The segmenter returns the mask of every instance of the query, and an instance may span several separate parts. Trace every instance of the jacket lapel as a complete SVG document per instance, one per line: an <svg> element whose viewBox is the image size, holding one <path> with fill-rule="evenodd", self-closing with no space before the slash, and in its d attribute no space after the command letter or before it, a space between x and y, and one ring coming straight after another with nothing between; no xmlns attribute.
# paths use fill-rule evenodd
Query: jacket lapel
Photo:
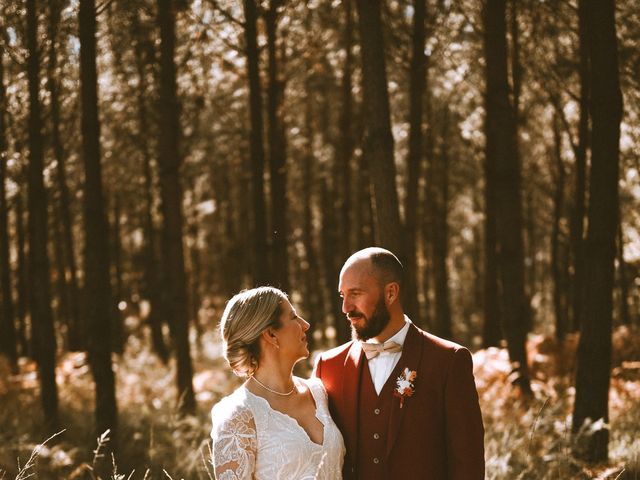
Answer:
<svg viewBox="0 0 640 480"><path fill-rule="evenodd" d="M358 423L359 388L360 373L364 363L362 360L364 355L359 341L354 341L345 360L342 391L342 398L344 402L344 415L343 420L348 437L348 452L355 461L357 449Z"/></svg>
<svg viewBox="0 0 640 480"><path fill-rule="evenodd" d="M421 361L423 344L420 333L412 323L407 334L400 359L396 368L392 374L392 376L397 372L402 373L406 367L417 372ZM393 396L389 424L387 447L386 455L389 455L397 438L404 414L414 399L410 398L406 398L403 408L400 408L400 398ZM392 388L394 392L396 387L395 382L396 376L388 379L393 382ZM420 382L421 380L419 373L416 378L415 382Z"/></svg>

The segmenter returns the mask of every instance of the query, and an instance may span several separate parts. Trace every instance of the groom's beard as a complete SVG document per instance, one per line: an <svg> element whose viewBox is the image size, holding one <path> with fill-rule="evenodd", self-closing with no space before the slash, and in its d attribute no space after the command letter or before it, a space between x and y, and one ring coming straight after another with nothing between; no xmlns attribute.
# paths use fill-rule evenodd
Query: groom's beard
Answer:
<svg viewBox="0 0 640 480"><path fill-rule="evenodd" d="M371 338L378 336L390 321L390 316L385 304L383 296L381 295L375 309L370 318L366 318L361 312L357 311L349 312L348 317L359 317L364 319L364 325L359 328L352 324L352 340L358 340L365 341Z"/></svg>

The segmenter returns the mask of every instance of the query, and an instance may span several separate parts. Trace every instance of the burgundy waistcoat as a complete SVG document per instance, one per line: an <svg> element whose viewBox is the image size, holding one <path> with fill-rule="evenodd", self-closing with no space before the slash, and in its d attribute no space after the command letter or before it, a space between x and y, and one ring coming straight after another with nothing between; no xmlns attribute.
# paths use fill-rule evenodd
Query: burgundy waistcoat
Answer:
<svg viewBox="0 0 640 480"><path fill-rule="evenodd" d="M384 385L378 397L376 391L366 362L361 370L359 385L360 394L358 409L359 418L357 463L357 478L371 480L390 478L387 474L387 464L386 457L390 414L393 403L393 389L396 383L393 379L397 377L396 367Z"/></svg>

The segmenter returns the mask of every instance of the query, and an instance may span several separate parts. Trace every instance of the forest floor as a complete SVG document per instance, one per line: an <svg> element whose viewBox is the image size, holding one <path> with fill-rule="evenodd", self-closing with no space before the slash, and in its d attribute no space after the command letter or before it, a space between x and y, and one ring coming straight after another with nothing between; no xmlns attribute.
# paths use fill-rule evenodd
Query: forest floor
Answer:
<svg viewBox="0 0 640 480"><path fill-rule="evenodd" d="M615 330L612 380L610 394L610 426L609 463L595 466L584 464L572 456L571 415L574 395L573 376L577 336L570 336L562 346L543 336L531 336L528 344L534 399L521 398L509 383L511 370L506 350L493 348L474 353L475 374L486 431L485 439L487 479L640 479L640 333L622 327ZM118 436L119 448L112 460L110 479L210 479L209 410L214 403L239 385L240 381L230 374L221 356L220 344L213 335L202 338L201 347L194 349L194 379L198 408L196 417L179 418L175 412L174 365L165 366L150 351L145 340L135 336L129 337L126 353L116 361L117 393L120 424ZM48 436L43 432L36 367L32 361L21 360L18 374L12 374L6 362L0 359L0 479L97 479L93 471L98 441L93 433L93 384L85 354L73 353L60 356L57 369L62 432L44 445L40 445Z"/></svg>

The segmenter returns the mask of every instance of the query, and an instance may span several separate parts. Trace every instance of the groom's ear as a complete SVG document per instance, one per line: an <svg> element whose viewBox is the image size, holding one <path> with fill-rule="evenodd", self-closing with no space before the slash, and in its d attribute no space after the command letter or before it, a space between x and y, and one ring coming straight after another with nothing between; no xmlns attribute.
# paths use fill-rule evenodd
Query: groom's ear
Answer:
<svg viewBox="0 0 640 480"><path fill-rule="evenodd" d="M391 305L397 301L399 297L399 284L396 282L391 282L386 284L384 290L384 299L387 306Z"/></svg>

